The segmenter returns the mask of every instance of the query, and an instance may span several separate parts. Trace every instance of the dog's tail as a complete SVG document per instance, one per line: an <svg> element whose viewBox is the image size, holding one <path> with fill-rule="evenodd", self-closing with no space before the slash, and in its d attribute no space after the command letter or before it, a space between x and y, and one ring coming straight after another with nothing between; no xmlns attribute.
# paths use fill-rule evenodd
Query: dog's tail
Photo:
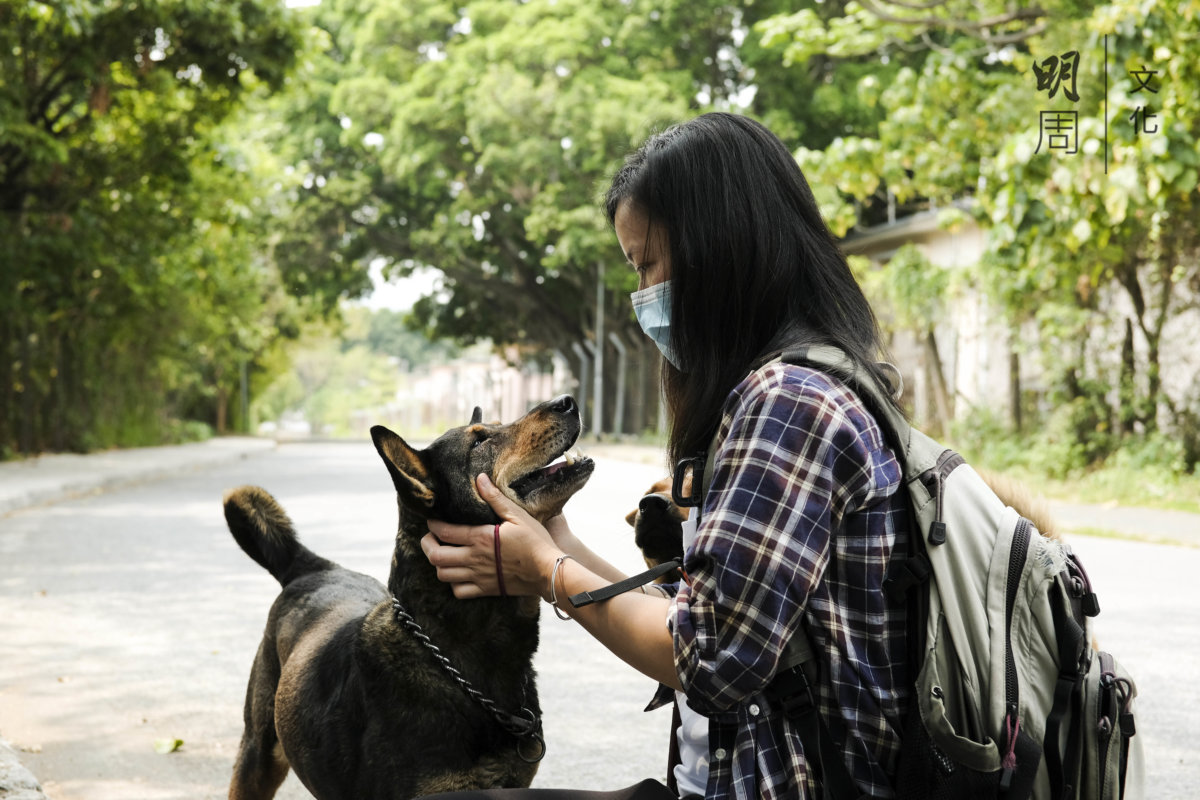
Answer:
<svg viewBox="0 0 1200 800"><path fill-rule="evenodd" d="M302 575L335 567L333 563L318 556L300 543L290 519L275 499L263 489L252 486L243 486L226 493L224 497L224 512L231 533L241 548L254 560L266 569L284 586Z"/></svg>

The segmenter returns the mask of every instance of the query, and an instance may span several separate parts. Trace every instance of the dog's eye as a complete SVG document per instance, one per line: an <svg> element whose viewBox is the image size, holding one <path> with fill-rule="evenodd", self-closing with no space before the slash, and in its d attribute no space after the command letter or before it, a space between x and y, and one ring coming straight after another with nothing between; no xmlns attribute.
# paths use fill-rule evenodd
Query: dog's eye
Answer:
<svg viewBox="0 0 1200 800"><path fill-rule="evenodd" d="M477 436L470 446L472 450L484 443L488 441L490 437L483 433L477 435Z"/></svg>

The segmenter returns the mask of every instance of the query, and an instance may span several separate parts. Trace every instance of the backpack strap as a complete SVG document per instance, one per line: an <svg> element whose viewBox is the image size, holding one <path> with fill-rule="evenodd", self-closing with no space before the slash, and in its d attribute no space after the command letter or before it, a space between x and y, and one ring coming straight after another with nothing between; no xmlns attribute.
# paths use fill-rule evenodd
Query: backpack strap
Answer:
<svg viewBox="0 0 1200 800"><path fill-rule="evenodd" d="M816 771L822 787L824 800L860 800L866 797L852 777L838 742L845 740L844 729L841 736L835 737L818 709L816 688L818 672L816 656L806 632L802 630L790 641L781 664L787 665L780 669L764 693L767 698L780 705L785 715L795 723L807 761Z"/></svg>
<svg viewBox="0 0 1200 800"><path fill-rule="evenodd" d="M889 386L886 394L876 377L865 373L859 365L838 348L826 345L817 345L784 351L779 359L785 363L814 367L821 371L831 374L846 383L865 405L876 421L889 445L893 448L908 474L909 453L912 443L912 427L894 403L892 397L900 393L899 374L897 370L897 386ZM923 471L926 467L922 466L916 473Z"/></svg>
<svg viewBox="0 0 1200 800"><path fill-rule="evenodd" d="M1062 723L1070 710L1072 718L1078 718L1083 692L1084 666L1080 661L1085 655L1085 631L1068 611L1070 601L1064 597L1062 584L1051 587L1051 607L1058 647L1059 671L1053 696L1053 703L1047 718L1044 739L1044 753L1052 800L1060 800L1068 795L1067 775L1078 775L1081 738L1077 725L1073 725L1068 735L1065 751L1060 750L1060 735Z"/></svg>

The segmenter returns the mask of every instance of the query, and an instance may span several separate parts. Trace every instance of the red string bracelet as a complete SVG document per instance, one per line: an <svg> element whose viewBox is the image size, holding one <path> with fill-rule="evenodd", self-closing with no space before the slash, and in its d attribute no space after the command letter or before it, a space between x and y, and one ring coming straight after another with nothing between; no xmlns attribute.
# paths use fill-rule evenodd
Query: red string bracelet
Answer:
<svg viewBox="0 0 1200 800"><path fill-rule="evenodd" d="M504 580L501 559L501 551L500 530L501 524L494 525L494 549L497 577L500 596L507 597L507 593Z"/></svg>

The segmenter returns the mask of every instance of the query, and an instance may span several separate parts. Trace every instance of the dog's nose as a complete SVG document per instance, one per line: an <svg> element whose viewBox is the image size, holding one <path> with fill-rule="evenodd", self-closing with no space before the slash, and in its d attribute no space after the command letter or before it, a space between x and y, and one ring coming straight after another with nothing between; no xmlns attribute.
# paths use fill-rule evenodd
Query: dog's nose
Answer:
<svg viewBox="0 0 1200 800"><path fill-rule="evenodd" d="M578 408L574 398L570 395L564 394L550 401L550 410L557 413L568 414L573 414L578 413Z"/></svg>
<svg viewBox="0 0 1200 800"><path fill-rule="evenodd" d="M661 494L647 494L640 499L639 504L639 510L644 514L657 512L661 513L666 511L670 502L667 497Z"/></svg>

